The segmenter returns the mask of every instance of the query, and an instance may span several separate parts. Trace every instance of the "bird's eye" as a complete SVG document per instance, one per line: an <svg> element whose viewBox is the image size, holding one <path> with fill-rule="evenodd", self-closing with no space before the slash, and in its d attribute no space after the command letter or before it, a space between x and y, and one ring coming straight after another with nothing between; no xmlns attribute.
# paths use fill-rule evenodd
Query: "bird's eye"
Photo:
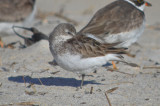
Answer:
<svg viewBox="0 0 160 106"><path fill-rule="evenodd" d="M74 34L70 32L66 32L70 35L72 35Z"/></svg>
<svg viewBox="0 0 160 106"><path fill-rule="evenodd" d="M67 29L65 29L65 33L69 35L72 35L73 37L74 33Z"/></svg>

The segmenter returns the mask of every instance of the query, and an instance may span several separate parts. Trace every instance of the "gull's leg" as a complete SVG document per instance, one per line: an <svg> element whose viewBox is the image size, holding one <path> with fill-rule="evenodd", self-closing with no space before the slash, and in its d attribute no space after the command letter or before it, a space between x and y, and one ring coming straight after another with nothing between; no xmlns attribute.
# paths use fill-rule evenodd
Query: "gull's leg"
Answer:
<svg viewBox="0 0 160 106"><path fill-rule="evenodd" d="M0 47L3 48L4 47L4 43L2 41L0 37Z"/></svg>
<svg viewBox="0 0 160 106"><path fill-rule="evenodd" d="M85 74L82 74L81 87L80 85L81 90L83 85Z"/></svg>
<svg viewBox="0 0 160 106"><path fill-rule="evenodd" d="M116 70L118 69L115 64L114 61L112 61L113 69Z"/></svg>

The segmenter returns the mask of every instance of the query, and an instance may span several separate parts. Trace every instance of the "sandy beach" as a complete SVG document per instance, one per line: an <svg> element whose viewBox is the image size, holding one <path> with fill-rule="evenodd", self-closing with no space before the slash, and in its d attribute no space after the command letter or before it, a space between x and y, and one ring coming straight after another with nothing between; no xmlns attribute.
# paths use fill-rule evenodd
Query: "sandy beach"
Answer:
<svg viewBox="0 0 160 106"><path fill-rule="evenodd" d="M128 49L131 53L136 55L135 58L124 56L125 60L129 62L135 63L141 66L141 68L133 67L126 65L122 63L117 64L118 70L112 72L108 70L104 67L97 69L96 73L91 73L90 76L86 76L85 79L83 89L79 89L81 78L79 75L65 70L58 66L54 66L48 63L52 62L53 58L50 52L48 42L47 40L43 40L25 48L20 48L20 43L17 43L9 48L0 48L0 106L82 106L109 106L105 93L112 88L116 88L116 90L107 94L112 106L160 106L160 13L159 15L160 7L160 1L156 0L148 0L152 5L152 7L145 7L146 23L146 27L144 32L137 42L138 44L133 45ZM58 24L63 22L68 23L75 25L77 32L86 25L96 11L106 5L113 1L111 0L99 0L101 1L93 0L37 0L37 14L34 21L32 22L33 26L48 36L52 31ZM0 35L5 45L15 42L20 41L23 45L25 41L14 34L4 35L0 33Z"/></svg>

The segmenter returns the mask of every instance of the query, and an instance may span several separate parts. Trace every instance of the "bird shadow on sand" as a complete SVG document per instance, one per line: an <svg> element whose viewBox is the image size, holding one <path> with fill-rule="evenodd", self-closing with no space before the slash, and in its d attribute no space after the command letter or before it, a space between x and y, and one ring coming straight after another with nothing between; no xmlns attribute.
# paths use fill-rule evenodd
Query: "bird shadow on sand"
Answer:
<svg viewBox="0 0 160 106"><path fill-rule="evenodd" d="M9 77L8 80L14 82L20 83L24 83L24 81L25 79L25 83L31 83L39 85L43 85L42 84L46 86L65 86L78 87L80 86L81 80L79 80L72 78L55 77L51 77L39 78L32 78L29 76L15 76L13 77ZM84 84L82 85L92 84L96 84L101 85L101 83L98 83L93 80L89 81L84 81Z"/></svg>

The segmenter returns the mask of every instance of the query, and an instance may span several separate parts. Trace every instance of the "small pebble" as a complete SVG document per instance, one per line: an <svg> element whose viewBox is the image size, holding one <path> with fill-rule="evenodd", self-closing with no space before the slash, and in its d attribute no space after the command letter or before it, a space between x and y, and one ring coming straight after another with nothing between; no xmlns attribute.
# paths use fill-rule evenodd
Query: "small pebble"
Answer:
<svg viewBox="0 0 160 106"><path fill-rule="evenodd" d="M160 63L156 62L155 61L155 65L160 65Z"/></svg>
<svg viewBox="0 0 160 106"><path fill-rule="evenodd" d="M144 99L147 101L150 99L148 98Z"/></svg>
<svg viewBox="0 0 160 106"><path fill-rule="evenodd" d="M83 103L79 103L82 104L86 104L86 102L81 102Z"/></svg>
<svg viewBox="0 0 160 106"><path fill-rule="evenodd" d="M102 80L101 78L101 81L105 81L104 77Z"/></svg>

